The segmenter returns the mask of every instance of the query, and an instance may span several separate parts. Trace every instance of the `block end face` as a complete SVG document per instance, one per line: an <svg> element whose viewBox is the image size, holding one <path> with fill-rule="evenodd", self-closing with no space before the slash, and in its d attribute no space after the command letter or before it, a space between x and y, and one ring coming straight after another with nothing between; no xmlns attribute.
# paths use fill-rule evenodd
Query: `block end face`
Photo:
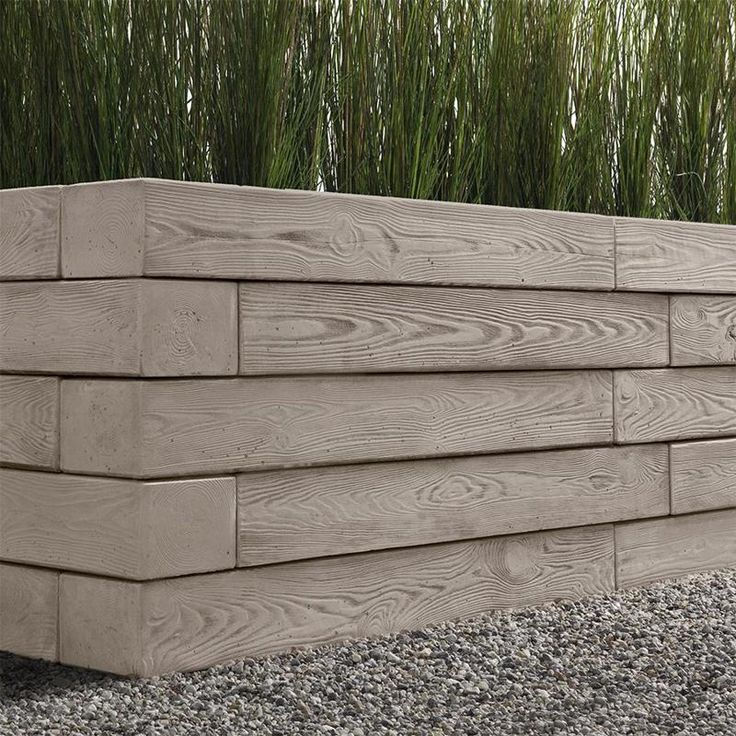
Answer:
<svg viewBox="0 0 736 736"><path fill-rule="evenodd" d="M125 676L148 676L142 661L141 601L142 591L140 583L68 574L61 574L59 590L59 661L63 664L99 670Z"/></svg>
<svg viewBox="0 0 736 736"><path fill-rule="evenodd" d="M54 661L58 660L57 637L57 604L59 575L54 571L19 565L0 564L0 650L7 651L18 655Z"/></svg>
<svg viewBox="0 0 736 736"><path fill-rule="evenodd" d="M89 473L137 478L141 476L142 419L141 415L143 386L136 380L103 380L66 379L61 382L61 404L60 411L61 439L60 443L61 469L65 472Z"/></svg>
<svg viewBox="0 0 736 736"><path fill-rule="evenodd" d="M59 233L60 187L48 186L6 190L0 190L0 281L10 280L47 279L57 278L59 274L59 256L60 238Z"/></svg>
<svg viewBox="0 0 736 736"><path fill-rule="evenodd" d="M118 181L71 185L63 189L61 204L61 274L63 278L100 278L142 276L143 270L145 239L145 189L143 180Z"/></svg>

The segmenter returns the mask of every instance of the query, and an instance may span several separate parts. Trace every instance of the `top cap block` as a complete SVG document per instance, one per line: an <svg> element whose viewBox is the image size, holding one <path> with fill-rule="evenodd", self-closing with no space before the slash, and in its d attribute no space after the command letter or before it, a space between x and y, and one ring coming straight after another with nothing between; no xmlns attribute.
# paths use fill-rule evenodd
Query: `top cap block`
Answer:
<svg viewBox="0 0 736 736"><path fill-rule="evenodd" d="M63 190L61 274L66 278L106 278L147 275L154 276L295 281L445 284L484 286L612 290L614 283L613 218L592 215L367 196L139 179L69 186Z"/></svg>

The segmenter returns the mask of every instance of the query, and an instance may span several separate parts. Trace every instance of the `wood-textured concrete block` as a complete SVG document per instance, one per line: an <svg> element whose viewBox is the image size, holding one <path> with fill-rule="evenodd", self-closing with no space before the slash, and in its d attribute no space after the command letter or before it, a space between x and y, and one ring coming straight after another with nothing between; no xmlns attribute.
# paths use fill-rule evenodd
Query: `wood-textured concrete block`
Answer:
<svg viewBox="0 0 736 736"><path fill-rule="evenodd" d="M235 539L236 511L234 478L214 478L152 482L0 469L0 557L9 561L132 579L150 579L227 569L235 566Z"/></svg>
<svg viewBox="0 0 736 736"><path fill-rule="evenodd" d="M613 529L608 525L443 544L289 563L174 579L138 583L62 574L60 594L60 658L63 663L127 674L150 675L178 670L198 669L241 657L262 655L424 626L446 620L473 616L492 609L527 606L558 599L575 599L589 594L608 593L614 589Z"/></svg>
<svg viewBox="0 0 736 736"><path fill-rule="evenodd" d="M471 454L608 443L612 436L611 371L564 372L555 371L364 376L304 377L133 381L69 379L62 381L61 462L64 471L140 477L166 477L367 461Z"/></svg>
<svg viewBox="0 0 736 736"><path fill-rule="evenodd" d="M736 296L676 295L671 297L671 318L670 325L672 366L726 364L736 364Z"/></svg>
<svg viewBox="0 0 736 736"><path fill-rule="evenodd" d="M60 223L60 187L50 186L19 189L0 190L0 281L16 279L56 279L59 273Z"/></svg>
<svg viewBox="0 0 736 736"><path fill-rule="evenodd" d="M59 382L57 378L26 376L0 375L0 464L50 469L59 468Z"/></svg>
<svg viewBox="0 0 736 736"><path fill-rule="evenodd" d="M61 216L61 274L63 278L98 278L142 276L146 237L145 228L145 195L144 182L139 179L126 180L80 184L63 187L62 195Z"/></svg>
<svg viewBox="0 0 736 736"><path fill-rule="evenodd" d="M596 293L528 290L325 284L269 283L248 282L240 284L240 373L245 374L480 370L665 366L669 363L668 331L668 300L665 295Z"/></svg>
<svg viewBox="0 0 736 736"><path fill-rule="evenodd" d="M142 453L148 438L144 439L142 423L145 383L137 380L120 381L99 379L95 380L63 380L61 384L60 425L60 447L61 469L67 472L83 472L135 477L141 477L144 473Z"/></svg>
<svg viewBox="0 0 736 736"><path fill-rule="evenodd" d="M59 574L54 571L23 566L0 563L0 650L23 656L57 661L58 588Z"/></svg>
<svg viewBox="0 0 736 736"><path fill-rule="evenodd" d="M336 281L390 283L431 283L552 288L609 289L613 288L613 218L594 215L367 196L158 181L146 181L147 230L148 234L145 273L160 276L209 276L231 278L300 281Z"/></svg>
<svg viewBox="0 0 736 736"><path fill-rule="evenodd" d="M238 372L238 299L236 283L174 280L143 280L142 285L141 374L145 376L200 375L232 375Z"/></svg>
<svg viewBox="0 0 736 736"><path fill-rule="evenodd" d="M115 279L43 282L0 283L0 370L31 373L134 375L158 376L175 375L224 375L237 373L237 286L232 282Z"/></svg>
<svg viewBox="0 0 736 736"><path fill-rule="evenodd" d="M291 191L214 184L141 179L80 185L64 188L62 212L62 274L66 277L156 276L301 281L331 281L385 283L425 283L607 290L614 288L613 218L595 215L319 192Z"/></svg>
<svg viewBox="0 0 736 736"><path fill-rule="evenodd" d="M616 288L657 292L697 292L736 293L736 226L728 225L651 220L636 218L615 218L616 242Z"/></svg>
<svg viewBox="0 0 736 736"><path fill-rule="evenodd" d="M691 574L712 569L736 566L736 508L696 514L622 523L615 526L617 581L619 587L624 588L646 584L659 580Z"/></svg>
<svg viewBox="0 0 736 736"><path fill-rule="evenodd" d="M720 437L736 434L736 367L712 367L708 368L682 368L622 371L614 371L614 401L615 433L617 442L645 442Z"/></svg>
<svg viewBox="0 0 736 736"><path fill-rule="evenodd" d="M672 495L672 513L677 514L730 507L736 507L736 437L718 440L677 443L670 446Z"/></svg>
<svg viewBox="0 0 736 736"><path fill-rule="evenodd" d="M380 549L656 516L669 513L668 457L666 444L630 447L610 447L331 467L249 473L238 476L239 539L237 564L246 566Z"/></svg>

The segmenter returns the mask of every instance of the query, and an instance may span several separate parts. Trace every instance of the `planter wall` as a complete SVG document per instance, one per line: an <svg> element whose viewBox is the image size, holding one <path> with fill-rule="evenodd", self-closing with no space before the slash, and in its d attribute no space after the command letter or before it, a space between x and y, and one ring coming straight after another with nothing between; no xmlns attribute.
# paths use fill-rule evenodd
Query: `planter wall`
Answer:
<svg viewBox="0 0 736 736"><path fill-rule="evenodd" d="M2 191L0 216L0 649L120 673L149 675L473 615L483 611L603 592L736 563L736 228L455 204L146 180Z"/></svg>

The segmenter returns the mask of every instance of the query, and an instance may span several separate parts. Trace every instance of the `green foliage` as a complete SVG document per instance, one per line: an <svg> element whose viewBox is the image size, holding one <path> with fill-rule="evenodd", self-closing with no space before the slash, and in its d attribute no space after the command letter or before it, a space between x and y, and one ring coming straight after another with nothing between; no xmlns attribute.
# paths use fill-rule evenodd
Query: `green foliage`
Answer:
<svg viewBox="0 0 736 736"><path fill-rule="evenodd" d="M736 0L214 0L2 0L0 14L0 186L10 187L140 176L206 180L265 186L330 190L653 217L736 223Z"/></svg>

